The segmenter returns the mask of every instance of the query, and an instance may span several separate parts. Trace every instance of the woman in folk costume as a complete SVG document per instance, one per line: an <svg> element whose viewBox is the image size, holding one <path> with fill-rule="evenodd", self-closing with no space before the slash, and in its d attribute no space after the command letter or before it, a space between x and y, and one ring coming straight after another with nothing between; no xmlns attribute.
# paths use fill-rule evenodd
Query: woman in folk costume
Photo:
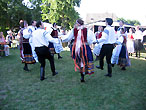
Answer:
<svg viewBox="0 0 146 110"><path fill-rule="evenodd" d="M95 61L97 61L99 58L100 51L102 47L103 43L99 43L101 44L95 44L95 48L93 49L93 53L94 53L96 57ZM98 32L95 32L96 39L100 39L102 37L103 27L102 26L98 26Z"/></svg>
<svg viewBox="0 0 146 110"><path fill-rule="evenodd" d="M22 21L21 23L20 21L21 26L20 35L20 53L22 61L22 63L25 63L24 69L25 71L29 71L27 64L34 64L35 63L35 59L33 58L32 53L31 47L29 43L30 33L29 33L27 28L28 26L27 22L26 21Z"/></svg>
<svg viewBox="0 0 146 110"><path fill-rule="evenodd" d="M59 44L57 44L49 42L49 47L51 54L56 54L57 52L58 56L58 59L61 59L62 57L61 55L60 57L60 52L64 50L63 49L61 41L61 39ZM56 23L53 23L53 25L51 35L53 38L58 38L59 34L58 32Z"/></svg>
<svg viewBox="0 0 146 110"><path fill-rule="evenodd" d="M36 25L36 21L32 20L34 21L32 21L30 26L28 26L28 31L30 34L29 43L31 47L33 58L34 58L36 62L38 62L38 58L36 52L35 51L34 44L32 42L33 37L32 39L32 33L37 29Z"/></svg>
<svg viewBox="0 0 146 110"><path fill-rule="evenodd" d="M81 82L85 82L84 77L85 74L89 74L89 75L94 73L94 71L93 56L91 50L91 49L89 45L93 43L94 42L96 42L96 39L94 33L90 30L89 30L82 25L84 25L84 21L80 19L79 18L76 22L76 26L75 27L77 28L73 28L66 36L67 37L62 38L63 42L67 42L72 40L74 37L74 42L72 48L72 57L74 61L75 67L75 72L77 68L78 68L81 74Z"/></svg>
<svg viewBox="0 0 146 110"><path fill-rule="evenodd" d="M130 66L130 60L128 55L127 46L126 48L127 37L125 33L126 32L124 28L121 28L120 33L121 31L121 34L119 38L118 39L115 44L116 44L116 47L114 48L112 57L111 62L113 64L118 64L121 68L121 70L126 70L126 66Z"/></svg>
<svg viewBox="0 0 146 110"><path fill-rule="evenodd" d="M134 31L132 27L131 29L130 27L128 36L127 41L127 49L130 57L131 55L132 57L132 55L134 52L134 39L133 35Z"/></svg>

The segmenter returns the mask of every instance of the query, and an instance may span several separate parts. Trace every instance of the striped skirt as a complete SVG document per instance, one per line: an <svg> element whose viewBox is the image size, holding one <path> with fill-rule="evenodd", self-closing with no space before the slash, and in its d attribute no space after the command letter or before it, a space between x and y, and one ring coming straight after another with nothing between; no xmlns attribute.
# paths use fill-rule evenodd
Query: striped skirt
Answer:
<svg viewBox="0 0 146 110"><path fill-rule="evenodd" d="M80 50L80 55L76 54L75 53L75 49L71 50L74 51L72 53L72 57L74 61L75 67L75 72L77 67L78 68L80 72L81 73L85 74L89 74L89 75L94 73L94 69L93 56L91 49L88 44L87 46L86 44L86 47L82 47Z"/></svg>
<svg viewBox="0 0 146 110"><path fill-rule="evenodd" d="M22 63L31 64L32 64L36 63L34 57L33 59L31 47L29 43L23 43L23 54L24 56L22 60Z"/></svg>

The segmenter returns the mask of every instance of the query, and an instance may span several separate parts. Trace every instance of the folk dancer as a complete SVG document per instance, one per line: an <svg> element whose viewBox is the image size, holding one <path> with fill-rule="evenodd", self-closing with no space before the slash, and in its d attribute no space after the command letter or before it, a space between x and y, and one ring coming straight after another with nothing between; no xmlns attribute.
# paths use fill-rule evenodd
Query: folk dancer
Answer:
<svg viewBox="0 0 146 110"><path fill-rule="evenodd" d="M74 61L75 67L75 71L77 71L77 67L78 68L81 74L81 82L85 82L84 77L85 74L89 74L90 75L94 73L94 71L93 56L91 50L91 49L89 45L96 41L96 39L94 33L90 30L89 30L82 25L84 25L84 21L80 19L79 18L76 22L76 26L75 27L77 28L73 28L66 36L67 37L62 38L63 42L67 42L72 40L74 37L74 40L72 50L72 57Z"/></svg>
<svg viewBox="0 0 146 110"><path fill-rule="evenodd" d="M32 32L36 30L36 21L32 21L31 24L31 26L28 26L28 30L31 34L29 41L30 44L32 49L32 54L36 62L38 62L38 58L36 53L35 50L35 49L32 42Z"/></svg>
<svg viewBox="0 0 146 110"><path fill-rule="evenodd" d="M49 48L52 55L53 53L53 55L57 53L58 55L58 59L61 59L62 57L61 55L60 57L60 52L64 50L63 49L62 45L61 40L59 40L59 44L54 43L50 42L49 44ZM53 25L51 35L52 37L58 39L59 33L57 29L57 27L56 23L53 23Z"/></svg>
<svg viewBox="0 0 146 110"><path fill-rule="evenodd" d="M127 31L124 25L124 21L120 20L119 23L119 28L117 30L116 37L117 41L120 36L122 34L120 32L121 28L125 28L123 29ZM127 33L126 31L125 36Z"/></svg>
<svg viewBox="0 0 146 110"><path fill-rule="evenodd" d="M115 48L114 48L111 60L112 65L117 64L121 67L121 70L126 70L126 67L131 65L130 62L130 61L126 45L127 39L127 37L125 33L126 32L124 28L121 28L120 31L121 34L119 38L116 42L115 44Z"/></svg>
<svg viewBox="0 0 146 110"><path fill-rule="evenodd" d="M111 27L111 26L113 22L114 21L110 18L106 18L106 27L103 32L102 35L101 39L97 40L97 44L98 43L104 42L103 43L100 54L100 66L97 68L103 70L104 62L103 60L106 55L107 69L108 67L108 74L107 74L104 76L112 77L112 72L111 59L112 53L114 46L113 44L116 42L115 31L113 27Z"/></svg>
<svg viewBox="0 0 146 110"><path fill-rule="evenodd" d="M93 48L93 52L96 57L95 61L99 60L100 53L103 43L104 42L97 44L95 44L94 50ZM100 39L102 37L103 27L101 26L98 27L98 32L95 33L96 39ZM96 67L98 68L100 66L97 65Z"/></svg>
<svg viewBox="0 0 146 110"><path fill-rule="evenodd" d="M36 24L37 28L37 30L35 30L32 34L33 38L32 36L32 42L35 48L36 54L37 54L39 63L41 64L40 69L40 79L41 81L45 79L45 63L46 65L45 59L48 59L50 63L52 74L54 76L59 73L55 71L54 58L51 54L48 47L49 43L50 42L55 43L59 43L59 40L51 37L50 33L51 34L50 30L49 32L48 32L44 30L44 26L42 21L38 21Z"/></svg>
<svg viewBox="0 0 146 110"><path fill-rule="evenodd" d="M24 70L27 71L31 71L28 69L28 65L26 64L34 64L35 63L35 59L33 58L32 53L31 47L29 43L30 33L28 31L28 25L26 21L22 21L21 23L20 21L21 26L20 35L20 52L21 52L23 53L19 55L21 55L22 63L25 63Z"/></svg>

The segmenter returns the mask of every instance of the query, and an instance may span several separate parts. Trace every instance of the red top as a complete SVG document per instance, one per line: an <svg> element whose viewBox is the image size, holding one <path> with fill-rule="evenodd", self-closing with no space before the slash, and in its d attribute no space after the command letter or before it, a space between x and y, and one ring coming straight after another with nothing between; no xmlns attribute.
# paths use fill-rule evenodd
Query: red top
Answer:
<svg viewBox="0 0 146 110"><path fill-rule="evenodd" d="M102 32L96 34L96 39L100 39L102 36Z"/></svg>
<svg viewBox="0 0 146 110"><path fill-rule="evenodd" d="M129 34L128 37L129 39L133 40L134 38L132 34Z"/></svg>
<svg viewBox="0 0 146 110"><path fill-rule="evenodd" d="M82 29L83 33L84 42L87 42L87 28L84 28ZM78 31L77 28L74 28L74 33L75 41L76 41L78 34L79 29Z"/></svg>
<svg viewBox="0 0 146 110"><path fill-rule="evenodd" d="M53 30L51 34L52 37L54 38L58 38L58 31L54 29Z"/></svg>

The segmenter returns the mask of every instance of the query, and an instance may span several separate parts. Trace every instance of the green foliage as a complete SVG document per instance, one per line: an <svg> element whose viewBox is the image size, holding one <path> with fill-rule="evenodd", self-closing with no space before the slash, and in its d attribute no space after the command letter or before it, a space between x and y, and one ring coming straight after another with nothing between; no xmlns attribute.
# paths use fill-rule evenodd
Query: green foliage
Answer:
<svg viewBox="0 0 146 110"><path fill-rule="evenodd" d="M28 0L30 1L29 6L26 6L30 9L31 9L32 20L41 20L42 16L41 18L41 7L40 6L42 2L42 0Z"/></svg>
<svg viewBox="0 0 146 110"><path fill-rule="evenodd" d="M14 28L17 29L19 28L19 21L22 19L28 21L29 25L32 20L39 20L43 19L43 21L47 21L47 20L51 23L55 22L59 25L63 26L64 28L69 29L74 25L76 19L79 18L79 15L74 8L74 6L80 6L80 1L82 0L29 0L29 2L28 3L24 3L24 0L1 0L0 3L0 19L1 23L0 24L0 31L3 31L5 35L6 34L6 30L10 29L13 30ZM42 17L41 15L42 13Z"/></svg>
<svg viewBox="0 0 146 110"><path fill-rule="evenodd" d="M73 27L74 24L77 18L78 20L79 16L79 13L77 12L76 11L74 7L74 6L78 6L79 8L80 4L80 1L82 0L42 0L43 5L41 6L42 12L42 18L44 21L47 20L51 23L54 23L55 22L62 26L63 28L70 29L72 27Z"/></svg>
<svg viewBox="0 0 146 110"><path fill-rule="evenodd" d="M107 71L107 66L105 62L104 70L99 70L95 68L95 74L91 75L86 75L85 77L86 83L80 83L80 73L74 71L74 62L70 56L70 52L62 52L63 59L59 60L57 59L57 55L55 55L55 66L59 73L58 75L54 76L51 75L50 65L47 59L46 62L45 75L47 79L43 81L39 81L40 64L38 63L31 65L27 65L31 71L27 72L23 70L24 64L22 64L19 58L20 54L19 50L15 49L10 49L10 56L0 58L0 110L145 110L146 106L146 73L145 69L146 65L146 60L137 59L131 58L131 67L127 67L127 71L121 71L119 67L115 65L113 69L113 77L109 78L104 76ZM146 57L146 53L142 53L140 57ZM94 62L95 66L100 62Z"/></svg>
<svg viewBox="0 0 146 110"><path fill-rule="evenodd" d="M117 22L118 21L120 21L121 20L125 22L125 24L129 24L133 26L140 25L140 22L137 20L128 20L130 19L127 20L123 18L118 18Z"/></svg>
<svg viewBox="0 0 146 110"><path fill-rule="evenodd" d="M19 26L19 21L22 19L28 21L29 24L32 21L30 20L41 19L40 8L37 3L36 6L32 8L30 8L24 5L23 0L1 0L0 3L0 22L1 20L0 27L0 31L5 31L6 33L6 28L14 30L12 29L17 28L18 30Z"/></svg>
<svg viewBox="0 0 146 110"><path fill-rule="evenodd" d="M3 24L0 24L0 26L6 28L6 27L13 28L18 25L20 19L25 19L27 15L27 19L29 16L28 11L27 7L26 7L22 4L22 0L1 0L0 3L0 4L4 5L4 6L1 11L1 16L0 21L3 21Z"/></svg>

